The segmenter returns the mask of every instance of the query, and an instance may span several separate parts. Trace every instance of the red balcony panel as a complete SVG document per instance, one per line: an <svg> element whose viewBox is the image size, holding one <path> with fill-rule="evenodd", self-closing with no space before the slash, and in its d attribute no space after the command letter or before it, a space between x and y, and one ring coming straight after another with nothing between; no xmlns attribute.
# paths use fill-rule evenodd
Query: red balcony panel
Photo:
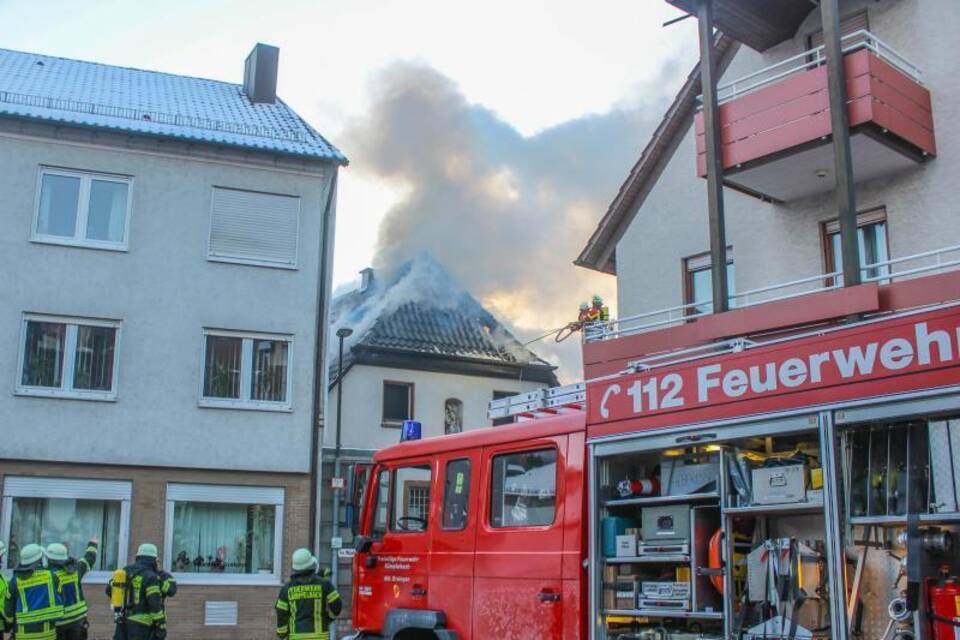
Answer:
<svg viewBox="0 0 960 640"><path fill-rule="evenodd" d="M826 67L818 66L791 75L721 104L719 109L721 148L725 184L763 197L784 201L832 190L833 157L829 141L831 131ZM923 85L870 50L862 49L845 55L845 63L855 180L864 181L900 171L936 154L930 93ZM706 164L702 114L697 114L695 121L698 175L706 176Z"/></svg>

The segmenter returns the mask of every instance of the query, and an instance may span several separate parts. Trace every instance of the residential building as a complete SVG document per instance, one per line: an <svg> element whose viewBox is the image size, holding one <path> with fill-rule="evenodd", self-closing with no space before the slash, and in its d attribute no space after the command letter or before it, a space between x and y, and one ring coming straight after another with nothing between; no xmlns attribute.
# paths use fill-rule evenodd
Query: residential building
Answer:
<svg viewBox="0 0 960 640"><path fill-rule="evenodd" d="M347 547L352 543L352 522L367 467L378 449L398 443L404 420L420 421L424 439L494 425L486 414L490 400L558 384L554 367L525 347L471 295L459 287L439 264L424 254L385 275L365 268L358 288L334 298L331 310L329 408L323 438L323 478L333 477L337 440L336 422L340 419L342 472L345 486L343 505L340 510L341 534ZM333 496L329 483L324 482L321 547L329 548ZM412 480L404 497L410 503L428 504L426 489ZM349 609L350 564L345 557L340 566L340 584ZM335 333L340 328L350 328L354 333L345 339L342 375ZM338 413L338 399L342 393L342 413ZM330 565L330 557L320 559Z"/></svg>
<svg viewBox="0 0 960 640"><path fill-rule="evenodd" d="M337 172L346 158L277 96L278 49L258 43L246 61L243 85L0 49L0 274L0 301L0 537L10 548L3 569L14 566L25 543L63 541L78 555L89 537L100 537L103 552L88 580L92 638L112 638L113 623L101 589L114 569L131 561L140 542L157 543L163 567L173 572L182 588L168 604L169 637L211 640L272 637L274 601L294 548L309 545L319 423L323 414L323 333L329 287Z"/></svg>
<svg viewBox="0 0 960 640"><path fill-rule="evenodd" d="M719 73L717 114L730 307L736 307L828 289L842 284L837 183L821 14L815 3L797 0L751 24L751 4L737 0L713 0L714 24L720 31L714 50ZM951 62L960 52L960 12L950 0L840 0L838 5L845 65L849 133L861 280L882 282L894 273L957 259L960 250L906 260L910 256L960 244L960 228L955 219L955 184L960 162L952 144L960 144L960 85ZM637 331L684 323L712 310L711 271L706 139L702 108L700 65L688 78L577 261L582 266L617 275L619 316ZM670 0L675 6L695 13L697 4L689 0Z"/></svg>

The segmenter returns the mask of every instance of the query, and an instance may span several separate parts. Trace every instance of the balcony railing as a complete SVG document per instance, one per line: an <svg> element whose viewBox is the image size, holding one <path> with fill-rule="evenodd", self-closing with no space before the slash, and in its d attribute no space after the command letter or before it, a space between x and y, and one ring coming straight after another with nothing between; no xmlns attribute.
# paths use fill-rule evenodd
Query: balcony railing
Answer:
<svg viewBox="0 0 960 640"><path fill-rule="evenodd" d="M819 66L825 63L825 46L821 45L731 81L717 86L718 103L725 103L780 81L785 78ZM870 50L879 57L911 77L919 84L923 84L921 70L901 54L867 30L859 30L842 37L841 43L844 54L864 49ZM702 96L698 96L698 103L702 103Z"/></svg>
<svg viewBox="0 0 960 640"><path fill-rule="evenodd" d="M587 342L617 338L683 324L711 314L701 309L712 306L711 299L603 322L590 323L584 327L583 338ZM863 281L887 283L954 269L960 267L960 244L874 263L862 265ZM730 309L750 307L766 303L791 299L839 288L844 282L839 271L761 287L733 295L730 299Z"/></svg>

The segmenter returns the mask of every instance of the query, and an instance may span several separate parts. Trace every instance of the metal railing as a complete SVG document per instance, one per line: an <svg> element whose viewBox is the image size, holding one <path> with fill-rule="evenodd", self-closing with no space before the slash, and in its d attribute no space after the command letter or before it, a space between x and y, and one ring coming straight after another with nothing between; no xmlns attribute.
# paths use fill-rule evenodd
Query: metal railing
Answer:
<svg viewBox="0 0 960 640"><path fill-rule="evenodd" d="M149 110L79 101L70 99L31 95L7 91L0 91L0 103L116 118L127 120L158 124L185 127L301 143L313 142L312 137L306 132L300 130L243 123L231 122L207 118Z"/></svg>
<svg viewBox="0 0 960 640"><path fill-rule="evenodd" d="M718 103L724 103L755 91L790 76L819 66L825 63L825 45L820 45L779 62L723 84L717 86ZM879 57L899 69L919 83L923 83L921 70L901 54L867 30L858 30L841 38L842 49L845 54L864 49L870 50ZM702 103L702 97L698 95L698 102Z"/></svg>
<svg viewBox="0 0 960 640"><path fill-rule="evenodd" d="M704 300L608 321L591 323L584 326L583 337L585 343L643 333L666 327L680 325L711 314L712 300ZM863 265L861 269L863 281L883 284L941 271L953 270L960 267L960 244ZM731 309L743 308L796 298L842 287L843 279L841 272L831 272L761 287L731 295L730 300Z"/></svg>

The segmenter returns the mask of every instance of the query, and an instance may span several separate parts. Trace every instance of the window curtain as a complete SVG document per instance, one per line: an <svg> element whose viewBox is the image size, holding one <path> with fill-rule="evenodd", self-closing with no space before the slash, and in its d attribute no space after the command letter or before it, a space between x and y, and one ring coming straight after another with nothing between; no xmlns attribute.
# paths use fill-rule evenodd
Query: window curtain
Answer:
<svg viewBox="0 0 960 640"><path fill-rule="evenodd" d="M101 538L100 551L95 570L114 570L117 566L118 560L121 506L119 502L94 500L15 498L13 504L8 565L11 569L18 560L20 548L31 543L38 543L44 546L57 542L65 544L73 557L81 557L88 542L94 536Z"/></svg>
<svg viewBox="0 0 960 640"><path fill-rule="evenodd" d="M74 236L76 229L77 206L79 200L80 178L47 174L42 179L40 202L37 225L37 232L41 234L69 237Z"/></svg>
<svg viewBox="0 0 960 640"><path fill-rule="evenodd" d="M177 502L174 509L173 564L174 571L201 573L273 573L275 507L271 505L248 505Z"/></svg>
<svg viewBox="0 0 960 640"><path fill-rule="evenodd" d="M78 330L73 385L75 389L106 391L112 390L115 334L115 329L106 327L79 326Z"/></svg>
<svg viewBox="0 0 960 640"><path fill-rule="evenodd" d="M128 185L122 183L98 180L91 180L86 236L88 239L114 242L123 242L126 212Z"/></svg>

